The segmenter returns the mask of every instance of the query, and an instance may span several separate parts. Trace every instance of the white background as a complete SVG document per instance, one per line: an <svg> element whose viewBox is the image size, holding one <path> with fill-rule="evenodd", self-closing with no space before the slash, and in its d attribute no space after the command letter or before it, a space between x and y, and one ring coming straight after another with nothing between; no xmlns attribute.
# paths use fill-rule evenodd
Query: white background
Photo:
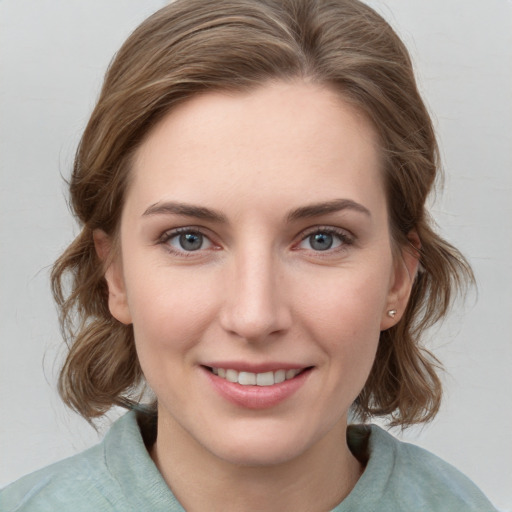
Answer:
<svg viewBox="0 0 512 512"><path fill-rule="evenodd" d="M49 288L48 269L76 232L66 205L66 193L62 177L69 176L75 147L97 96L105 68L116 49L139 22L166 2L159 0L0 0L0 464L0 487L26 473L81 450L98 441L98 434L61 404L55 390L56 375L63 349ZM512 509L512 4L511 0L374 0L370 2L389 20L405 40L413 56L422 91L436 122L447 176L445 192L438 195L432 209L444 235L466 254L475 268L480 293L454 312L450 320L431 334L431 345L446 365L446 397L442 411L432 425L406 432L405 437L435 452L470 476L500 509Z"/></svg>

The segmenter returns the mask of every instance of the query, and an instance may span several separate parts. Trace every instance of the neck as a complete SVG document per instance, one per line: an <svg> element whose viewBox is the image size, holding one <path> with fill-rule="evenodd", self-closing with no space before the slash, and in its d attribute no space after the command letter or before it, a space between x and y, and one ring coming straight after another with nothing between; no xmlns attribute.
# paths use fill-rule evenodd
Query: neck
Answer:
<svg viewBox="0 0 512 512"><path fill-rule="evenodd" d="M346 419L340 422L320 440L297 457L278 464L253 466L237 464L221 459L201 446L179 425L171 419L166 419L159 414L157 440L151 452L152 458L177 499L188 512L208 511L217 512L246 511L259 510L267 512L293 510L294 512L332 509L348 495L362 473L362 466L351 453L346 443Z"/></svg>

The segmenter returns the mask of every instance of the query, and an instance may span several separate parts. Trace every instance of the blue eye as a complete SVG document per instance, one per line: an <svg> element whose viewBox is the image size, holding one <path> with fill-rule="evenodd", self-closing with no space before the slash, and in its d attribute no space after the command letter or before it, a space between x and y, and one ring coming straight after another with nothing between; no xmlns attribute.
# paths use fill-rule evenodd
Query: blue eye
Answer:
<svg viewBox="0 0 512 512"><path fill-rule="evenodd" d="M212 246L212 242L200 232L189 230L185 230L180 232L169 233L164 241L166 243L176 252L192 252L207 249Z"/></svg>
<svg viewBox="0 0 512 512"><path fill-rule="evenodd" d="M310 245L314 250L321 251L329 250L332 246L334 241L333 235L329 233L316 233L308 237Z"/></svg>
<svg viewBox="0 0 512 512"><path fill-rule="evenodd" d="M188 233L177 236L178 242L181 248L188 251L194 251L200 249L203 243L203 238L202 234Z"/></svg>
<svg viewBox="0 0 512 512"><path fill-rule="evenodd" d="M341 230L336 230L333 228L328 229L318 229L312 233L308 234L303 238L298 247L302 249L307 249L319 252L338 249L346 245L350 245L352 241L351 237Z"/></svg>

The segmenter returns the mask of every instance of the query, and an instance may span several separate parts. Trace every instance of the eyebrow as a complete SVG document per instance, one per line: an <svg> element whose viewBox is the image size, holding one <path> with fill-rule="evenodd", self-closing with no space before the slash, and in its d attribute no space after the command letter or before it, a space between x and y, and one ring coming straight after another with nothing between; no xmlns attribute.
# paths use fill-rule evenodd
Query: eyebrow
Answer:
<svg viewBox="0 0 512 512"><path fill-rule="evenodd" d="M306 218L310 218L346 210L352 210L366 215L371 217L370 211L362 205L350 199L337 199L326 202L313 204L298 208L290 212L287 217L287 221L290 222Z"/></svg>
<svg viewBox="0 0 512 512"><path fill-rule="evenodd" d="M220 212L209 208L179 202L167 201L169 202L156 203L147 208L144 212L142 216L167 215L177 215L196 218L209 221L227 224L228 222L227 217ZM346 210L351 210L362 213L371 217L370 211L362 205L350 199L336 199L330 201L312 204L295 209L288 213L287 217L287 223L306 218L310 218Z"/></svg>
<svg viewBox="0 0 512 512"><path fill-rule="evenodd" d="M209 208L178 202L165 202L163 203L155 203L146 209L142 216L165 215L170 215L170 214L196 218L221 223L227 223L227 219L226 216L219 212Z"/></svg>

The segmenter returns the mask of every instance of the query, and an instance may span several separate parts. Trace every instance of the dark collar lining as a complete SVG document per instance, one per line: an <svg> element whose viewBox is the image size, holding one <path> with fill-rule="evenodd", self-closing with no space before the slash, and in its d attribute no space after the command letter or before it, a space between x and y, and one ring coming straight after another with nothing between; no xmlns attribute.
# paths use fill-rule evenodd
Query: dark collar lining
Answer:
<svg viewBox="0 0 512 512"><path fill-rule="evenodd" d="M146 448L149 453L151 449L156 441L157 435L157 421L158 417L156 412L152 412L136 411L136 419Z"/></svg>
<svg viewBox="0 0 512 512"><path fill-rule="evenodd" d="M347 430L347 443L349 448L352 453L365 468L370 457L369 448L369 441L371 433L371 427L368 425L348 425Z"/></svg>

